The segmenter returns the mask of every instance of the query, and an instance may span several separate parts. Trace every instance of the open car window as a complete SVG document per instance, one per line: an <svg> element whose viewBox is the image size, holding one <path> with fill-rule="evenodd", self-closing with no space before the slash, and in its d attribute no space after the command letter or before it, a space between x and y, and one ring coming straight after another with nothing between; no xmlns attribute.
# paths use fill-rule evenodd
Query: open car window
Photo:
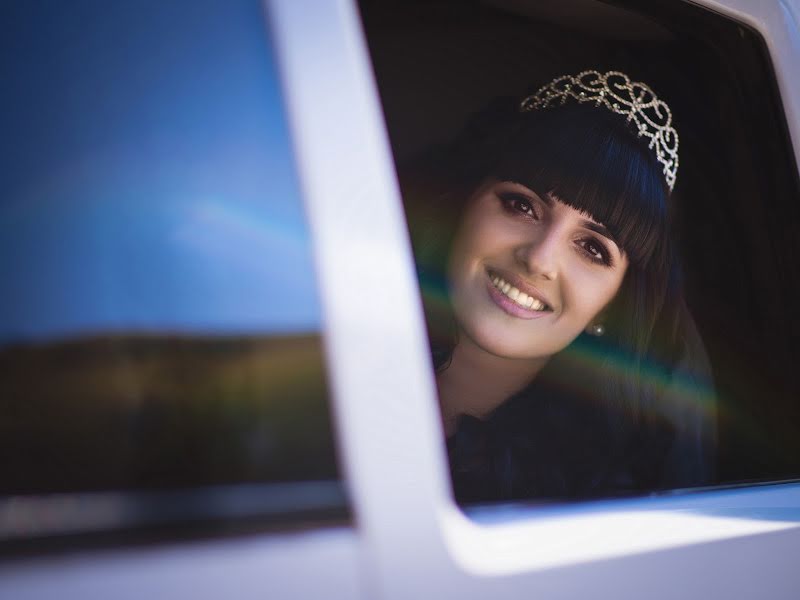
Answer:
<svg viewBox="0 0 800 600"><path fill-rule="evenodd" d="M497 163L515 134L497 134L503 126L498 105L525 98L558 77L590 70L623 72L633 81L646 81L668 105L680 140L678 178L668 203L669 222L689 322L681 339L695 338L694 351L653 361L640 370L627 346L608 344L583 334L571 347L576 358L558 372L555 385L517 396L477 418L467 413L468 427L447 427L447 396L440 397L456 499L468 501L503 500L561 501L792 479L800 475L797 400L800 390L795 376L797 321L792 314L800 292L794 261L799 249L793 226L800 217L797 167L770 58L762 36L749 27L684 3L604 3L579 0L563 4L496 2L364 2L361 13L409 223L439 392L447 387L449 364L463 339L476 340L474 324L460 322L458 281L451 278L453 255L431 259L424 253L463 251L456 222L470 212L477 184L469 178L482 167L485 175L525 178L524 169L493 165L469 152L482 143ZM602 386L620 373L636 373L637 385L654 388L668 432L659 442L657 429L638 429L617 446L599 438L609 414L617 412L625 392L602 393ZM490 265L488 280L514 294L517 275L498 249L484 246L475 257ZM604 374L575 393L563 393L564 386L576 387L590 368ZM560 408L507 408L514 403L561 403ZM562 401L578 397L591 408L574 408ZM456 334L449 340L435 337L448 327ZM533 278L518 283L520 297L529 300L523 289ZM527 430L518 426L521 418L531 421ZM558 148L542 154L550 161ZM604 477L607 485L595 485L594 479ZM519 471L535 472L527 480Z"/></svg>

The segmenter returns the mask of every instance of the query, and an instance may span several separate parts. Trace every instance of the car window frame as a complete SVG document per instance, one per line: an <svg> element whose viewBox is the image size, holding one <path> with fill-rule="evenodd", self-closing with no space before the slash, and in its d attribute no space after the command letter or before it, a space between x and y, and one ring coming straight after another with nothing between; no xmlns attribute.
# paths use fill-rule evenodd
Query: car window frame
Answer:
<svg viewBox="0 0 800 600"><path fill-rule="evenodd" d="M669 580L669 569L690 554L701 557L711 572L724 572L725 552L755 553L754 568L762 567L800 540L800 484L792 482L709 490L699 494L594 502L543 510L519 505L485 507L464 512L452 500L445 451L416 280L391 153L355 0L336 0L319 5L289 0L266 0L275 30L278 59L287 96L301 179L315 241L315 254L319 267L336 425L342 445L344 470L373 580L382 597L433 597L434 593L472 597L513 598L520 589L565 592L580 583L586 589L610 576L626 578L619 597L661 597L653 583ZM800 34L794 12L779 0L754 6L742 0L725 1L697 0L696 4L756 29L765 39L775 69L796 157L800 156L800 77L791 77L791 65L800 58ZM738 597L745 589L741 574L733 572L714 591ZM631 578L629 569L645 559L658 576ZM700 594L705 578L682 581L683 590ZM361 283L378 280L366 299ZM799 577L787 569L778 586Z"/></svg>

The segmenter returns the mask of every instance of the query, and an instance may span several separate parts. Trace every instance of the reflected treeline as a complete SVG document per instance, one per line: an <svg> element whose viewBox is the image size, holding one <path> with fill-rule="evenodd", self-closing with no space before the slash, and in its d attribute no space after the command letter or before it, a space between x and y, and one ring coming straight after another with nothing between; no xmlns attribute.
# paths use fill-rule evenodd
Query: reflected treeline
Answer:
<svg viewBox="0 0 800 600"><path fill-rule="evenodd" d="M337 479L337 468L334 456L321 343L319 335L233 337L152 335L113 335L54 342L0 347L0 494L40 493L89 490L170 488L239 482Z"/></svg>

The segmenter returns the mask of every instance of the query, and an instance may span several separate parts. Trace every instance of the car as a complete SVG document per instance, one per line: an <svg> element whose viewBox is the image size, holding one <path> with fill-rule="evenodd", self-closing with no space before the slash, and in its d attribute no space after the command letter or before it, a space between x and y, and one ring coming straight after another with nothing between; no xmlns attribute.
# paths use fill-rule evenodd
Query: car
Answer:
<svg viewBox="0 0 800 600"><path fill-rule="evenodd" d="M269 0L259 3L176 2L129 5L84 1L62 6L20 2L4 6L6 95L2 224L4 299L0 318L3 448L0 506L0 598L297 598L702 598L796 598L800 585L795 552L800 545L800 456L775 450L797 448L791 347L776 349L799 327L789 319L798 291L794 264L800 123L800 5L796 1L504 2L467 3L472 21L453 3L382 3L347 0ZM765 310L756 324L738 323L709 347L710 358L756 374L738 389L737 379L717 381L746 419L727 423L726 469L716 487L545 506L530 502L460 506L453 500L418 287L393 158L443 136L482 100L474 80L504 75L470 70L478 54L459 51L471 38L478 49L499 45L476 16L500 13L499 23L582 32L588 38L607 28L618 36L694 40L716 49L723 64L736 38L741 52L726 72L709 74L709 88L741 91L740 130L731 121L716 140L727 156L713 181L752 190L751 171L775 183L754 208L754 239L778 250L761 253L748 274ZM732 344L737 327L768 331L774 352ZM721 307L697 297L698 324L713 342ZM462 56L464 72L409 90L402 86L417 73L443 72ZM426 49L451 49L449 61L425 63ZM701 274L720 266L692 254ZM730 231L719 256L739 255L726 244L742 233ZM691 156L710 162L701 138ZM447 37L461 18L467 32ZM756 115L745 112L751 106L773 107ZM758 267L781 279L758 279ZM448 89L464 103L452 109ZM677 64L702 60L689 52Z"/></svg>

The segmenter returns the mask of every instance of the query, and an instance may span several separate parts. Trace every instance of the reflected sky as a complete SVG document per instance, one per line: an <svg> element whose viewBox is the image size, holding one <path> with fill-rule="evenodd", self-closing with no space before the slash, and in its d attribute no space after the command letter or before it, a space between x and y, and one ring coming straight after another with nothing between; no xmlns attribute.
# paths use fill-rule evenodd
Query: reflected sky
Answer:
<svg viewBox="0 0 800 600"><path fill-rule="evenodd" d="M259 1L11 2L0 7L0 74L5 88L0 100L0 183L3 191L0 201L0 341L68 336L103 331L154 331L220 333L312 331L319 327L319 311L307 233L293 166L272 54Z"/></svg>

